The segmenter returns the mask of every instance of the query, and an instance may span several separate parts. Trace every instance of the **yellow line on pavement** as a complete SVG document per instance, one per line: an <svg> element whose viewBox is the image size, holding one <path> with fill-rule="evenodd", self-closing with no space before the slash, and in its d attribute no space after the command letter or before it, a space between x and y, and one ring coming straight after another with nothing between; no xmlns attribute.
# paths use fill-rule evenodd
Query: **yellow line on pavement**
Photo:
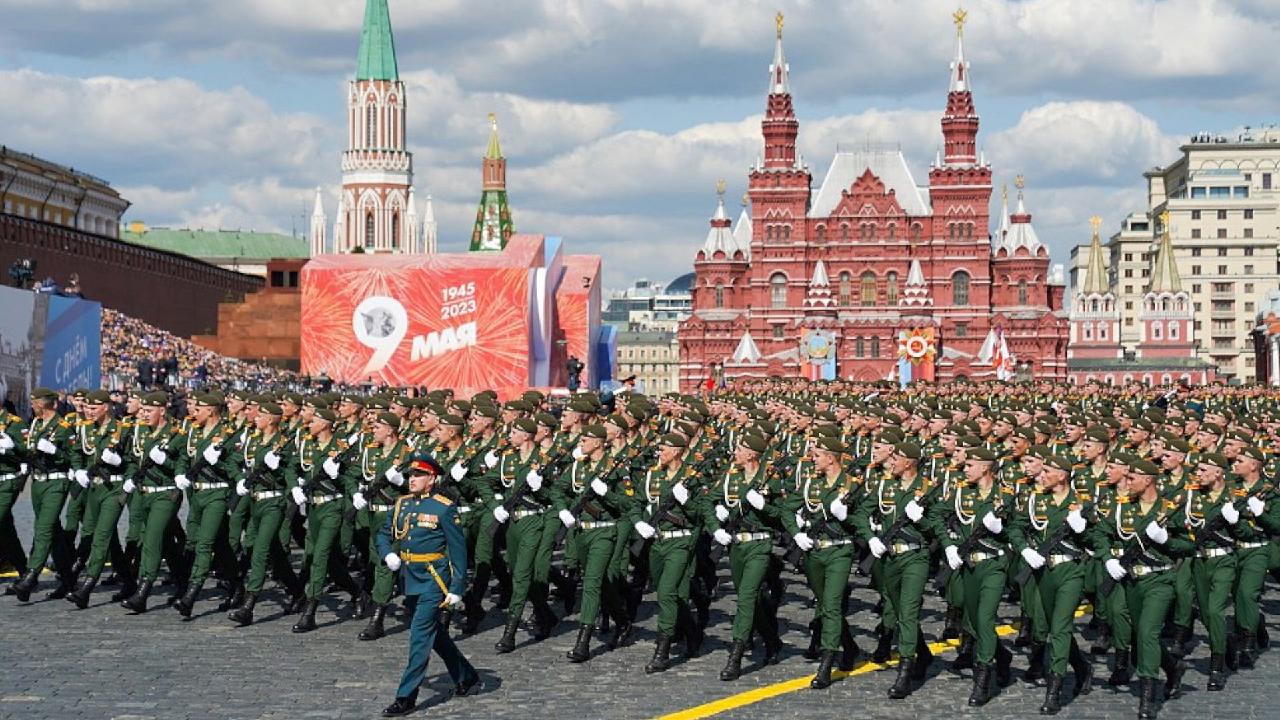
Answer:
<svg viewBox="0 0 1280 720"><path fill-rule="evenodd" d="M809 675L765 686L659 717L655 720L698 720L783 695L807 689L813 675ZM849 672L836 670L832 674L833 681L897 666L897 660L891 660L885 663L863 662ZM929 644L930 652L936 655L955 649L959 643L958 639ZM998 636L1014 635L1019 629L1012 625L1003 625L996 628ZM1076 618L1093 611L1091 605L1083 605L1076 610Z"/></svg>

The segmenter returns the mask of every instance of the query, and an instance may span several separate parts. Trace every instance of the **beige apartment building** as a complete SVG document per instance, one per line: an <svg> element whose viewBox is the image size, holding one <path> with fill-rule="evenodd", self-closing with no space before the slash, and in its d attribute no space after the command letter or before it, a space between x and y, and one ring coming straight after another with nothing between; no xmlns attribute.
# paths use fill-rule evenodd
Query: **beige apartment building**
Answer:
<svg viewBox="0 0 1280 720"><path fill-rule="evenodd" d="M1280 128L1257 131L1247 130L1234 138L1199 133L1179 149L1183 155L1167 166L1154 168L1144 173L1148 190L1147 210L1129 215L1103 249L1110 254L1111 284L1122 314L1122 342L1131 351L1138 341L1137 315L1149 283L1158 230L1152 219L1168 210L1171 238L1183 287L1190 292L1194 307L1198 357L1217 365L1221 380L1251 382L1256 378L1251 332L1268 292L1280 288ZM1084 245L1072 250L1072 287L1084 279L1090 247Z"/></svg>
<svg viewBox="0 0 1280 720"><path fill-rule="evenodd" d="M617 359L615 379L621 380L635 374L637 381L636 389L648 395L658 395L679 390L679 347L674 331L619 331L617 339Z"/></svg>

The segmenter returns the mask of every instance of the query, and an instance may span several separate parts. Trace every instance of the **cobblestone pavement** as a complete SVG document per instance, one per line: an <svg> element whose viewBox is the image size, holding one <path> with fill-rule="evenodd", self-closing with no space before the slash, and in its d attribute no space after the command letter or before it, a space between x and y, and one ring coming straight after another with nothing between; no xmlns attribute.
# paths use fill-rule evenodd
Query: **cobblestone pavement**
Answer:
<svg viewBox="0 0 1280 720"><path fill-rule="evenodd" d="M195 620L184 623L174 610L162 606L170 588L158 588L151 613L134 617L108 601L110 588L100 588L90 609L76 612L66 601L43 601L48 581L26 607L9 597L0 598L0 718L162 718L372 718L390 701L405 658L407 637L399 618L389 624L391 635L373 644L355 640L361 626L334 597L317 615L322 628L304 637L291 634L292 616L281 615L281 591L269 588L260 606L259 625L233 628L210 598L199 603ZM534 645L523 632L516 653L499 657L491 649L501 632L499 616L492 612L479 635L462 639L459 645L485 677L485 688L475 697L448 698L450 683L436 657L421 700L435 706L414 716L461 718L651 718L804 676L814 668L801 657L809 618L804 587L791 577L789 601L784 608L786 657L780 664L762 669L751 663L740 681L725 684L716 677L725 660L732 595L725 576L702 657L683 661L661 676L646 676L641 669L652 653L654 603L646 601L636 642L611 653L599 648L590 663L573 666L563 656L573 643L575 624L562 621L552 639ZM875 671L847 678L825 691L797 690L723 712L722 718L830 717L905 718L936 714L977 718L1026 718L1035 716L1044 691L1017 682L986 707L975 711L964 704L972 684L943 667L954 653L946 653L935 664L924 686L904 702L885 698L894 671ZM1263 654L1256 669L1230 676L1226 693L1206 693L1207 650L1202 642L1193 649L1183 697L1164 706L1160 718L1280 718L1280 649ZM1059 718L1115 718L1136 716L1136 694L1098 687L1092 694L1072 701ZM857 577L850 619L861 648L871 649L871 594ZM941 625L939 600L927 599L926 634L935 639ZM1269 587L1268 617L1280 617L1280 590ZM17 514L23 539L29 538L29 507ZM1105 678L1105 663L1098 657L1097 674ZM1014 666L1025 667L1025 656L1018 654Z"/></svg>

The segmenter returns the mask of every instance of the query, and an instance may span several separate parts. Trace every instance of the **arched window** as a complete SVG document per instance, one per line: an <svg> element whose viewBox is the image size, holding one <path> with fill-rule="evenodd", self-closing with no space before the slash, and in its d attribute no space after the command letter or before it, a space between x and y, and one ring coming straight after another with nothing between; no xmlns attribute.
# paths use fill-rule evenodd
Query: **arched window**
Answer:
<svg viewBox="0 0 1280 720"><path fill-rule="evenodd" d="M766 227L766 232L765 234L766 240L770 241L774 240L775 234L774 230L775 230L774 226L770 225Z"/></svg>
<svg viewBox="0 0 1280 720"><path fill-rule="evenodd" d="M714 302L714 308L722 308L724 304L724 287L722 283L717 283L715 287Z"/></svg>
<svg viewBox="0 0 1280 720"><path fill-rule="evenodd" d="M366 104L366 147L371 148L377 147L376 130L376 106L372 104Z"/></svg>
<svg viewBox="0 0 1280 720"><path fill-rule="evenodd" d="M770 278L771 292L771 306L774 308L785 308L787 305L787 280L785 275L781 273L776 273Z"/></svg>
<svg viewBox="0 0 1280 720"><path fill-rule="evenodd" d="M861 358L865 356L865 350L864 339L861 337L855 337L855 347L854 349L855 357Z"/></svg>
<svg viewBox="0 0 1280 720"><path fill-rule="evenodd" d="M367 249L372 249L374 245L375 227L375 221L373 211L367 211L366 216L364 239L364 247Z"/></svg>
<svg viewBox="0 0 1280 720"><path fill-rule="evenodd" d="M876 277L874 272L868 270L861 275L860 280L860 284L861 306L874 306L876 303Z"/></svg>
<svg viewBox="0 0 1280 720"><path fill-rule="evenodd" d="M821 242L825 241L825 226L820 225L816 227L816 241Z"/></svg>
<svg viewBox="0 0 1280 720"><path fill-rule="evenodd" d="M898 300L898 276L896 272L891 271L886 274L886 282L887 286L886 295L886 300L888 304L893 305L897 304Z"/></svg>
<svg viewBox="0 0 1280 720"><path fill-rule="evenodd" d="M896 239L896 224L891 223L887 227L887 239L892 240Z"/></svg>
<svg viewBox="0 0 1280 720"><path fill-rule="evenodd" d="M911 227L911 238L913 241L917 241L921 240L922 232L922 226L918 224L913 224Z"/></svg>
<svg viewBox="0 0 1280 720"><path fill-rule="evenodd" d="M839 275L839 289L838 302L840 306L845 307L851 305L851 274L847 271L842 271Z"/></svg>
<svg viewBox="0 0 1280 720"><path fill-rule="evenodd" d="M850 231L849 224L845 223L841 225L841 240L847 240L850 238L849 229Z"/></svg>
<svg viewBox="0 0 1280 720"><path fill-rule="evenodd" d="M968 273L964 271L960 271L954 274L952 281L952 304L955 306L969 306L970 278Z"/></svg>
<svg viewBox="0 0 1280 720"><path fill-rule="evenodd" d="M1152 335L1153 339L1158 340L1162 340L1162 323L1158 322L1152 322Z"/></svg>
<svg viewBox="0 0 1280 720"><path fill-rule="evenodd" d="M1018 281L1018 305L1028 305L1028 288L1026 280L1024 279Z"/></svg>
<svg viewBox="0 0 1280 720"><path fill-rule="evenodd" d="M872 337L870 345L870 353L871 357L875 358L880 356L880 337Z"/></svg>
<svg viewBox="0 0 1280 720"><path fill-rule="evenodd" d="M790 240L791 230L791 225L785 225L781 227L782 237L783 240Z"/></svg>
<svg viewBox="0 0 1280 720"><path fill-rule="evenodd" d="M400 217L398 212L393 212L391 220L391 235L389 244L391 249L395 250L399 248L400 227Z"/></svg>
<svg viewBox="0 0 1280 720"><path fill-rule="evenodd" d="M1179 325L1176 321L1174 322L1170 322L1168 328L1168 339L1173 340L1179 340Z"/></svg>

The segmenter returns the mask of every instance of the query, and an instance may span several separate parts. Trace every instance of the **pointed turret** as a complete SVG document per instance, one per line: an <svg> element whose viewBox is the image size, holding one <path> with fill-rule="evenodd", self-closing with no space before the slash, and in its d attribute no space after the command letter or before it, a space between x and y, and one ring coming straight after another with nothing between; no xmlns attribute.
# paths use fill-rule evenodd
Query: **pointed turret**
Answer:
<svg viewBox="0 0 1280 720"><path fill-rule="evenodd" d="M1010 228L1010 220L1008 206L1008 196L1007 185L1002 186L1001 199L1001 214L1000 225L995 240L996 249L1003 247L1007 249L1008 236Z"/></svg>
<svg viewBox="0 0 1280 720"><path fill-rule="evenodd" d="M335 253L348 252L352 249L347 244L345 231L346 223L346 210L344 193L340 192L335 214L335 218L333 236L333 249Z"/></svg>
<svg viewBox="0 0 1280 720"><path fill-rule="evenodd" d="M316 190L314 207L310 225L310 256L314 257L324 254L326 250L326 219L323 206L322 189L318 186Z"/></svg>
<svg viewBox="0 0 1280 720"><path fill-rule="evenodd" d="M1085 280L1081 290L1086 295L1094 294L1101 295L1109 293L1109 283L1106 260L1100 237L1099 230L1101 219L1095 215L1091 220L1093 227L1090 251Z"/></svg>
<svg viewBox="0 0 1280 720"><path fill-rule="evenodd" d="M819 259L815 266L813 274L809 282L806 297L804 301L804 307L808 309L827 309L836 307L836 302L832 295L829 278L823 261Z"/></svg>
<svg viewBox="0 0 1280 720"><path fill-rule="evenodd" d="M969 65L964 59L963 48L963 26L967 16L967 12L959 8L953 17L957 26L957 30L954 56L950 66L951 73L950 78L950 92L967 92L970 88L968 73Z"/></svg>
<svg viewBox="0 0 1280 720"><path fill-rule="evenodd" d="M710 220L710 227L702 248L702 253L706 259L712 260L717 252L722 252L726 259L732 259L738 247L733 232L730 228L730 221L726 213L724 205L724 196L725 184L722 180L717 183L718 204L715 212Z"/></svg>
<svg viewBox="0 0 1280 720"><path fill-rule="evenodd" d="M934 304L922 271L919 259L913 259L909 269L907 280L899 299L899 306L905 308L921 308L930 307Z"/></svg>
<svg viewBox="0 0 1280 720"><path fill-rule="evenodd" d="M1020 248L1024 248L1033 255L1039 254L1043 247L1031 223L1031 215L1026 209L1023 189L1025 185L1024 178L1020 174L1015 181L1018 192L1017 204L1013 213L1010 218L1010 227L1006 242L1006 247L1011 254Z"/></svg>
<svg viewBox="0 0 1280 720"><path fill-rule="evenodd" d="M786 63L782 47L783 14L779 12L776 17L776 34L774 60L769 69L770 80L765 118L763 122L763 131L765 142L764 169L794 169L797 165L796 140L798 132L798 121L795 116L789 86L789 68Z"/></svg>
<svg viewBox="0 0 1280 720"><path fill-rule="evenodd" d="M356 80L374 80L397 81L399 78L391 24L387 0L367 0L359 50Z"/></svg>
<svg viewBox="0 0 1280 720"><path fill-rule="evenodd" d="M423 235L424 253L433 255L438 253L437 237L438 233L438 227L434 212L432 195L428 194L426 198L426 205L423 218Z"/></svg>
<svg viewBox="0 0 1280 720"><path fill-rule="evenodd" d="M733 237L738 249L742 251L746 259L750 260L750 250L752 235L752 222L747 209L749 196L744 194L742 200L742 209L733 230Z"/></svg>
<svg viewBox="0 0 1280 720"><path fill-rule="evenodd" d="M950 79L947 106L942 119L942 127L944 138L944 160L946 165L973 165L977 162L976 139L979 123L972 97L972 84L969 75L969 65L963 56L963 37L964 25L967 19L967 12L959 8L952 16L956 27L956 54L950 65Z"/></svg>
<svg viewBox="0 0 1280 720"><path fill-rule="evenodd" d="M1162 224L1161 239L1153 262L1150 291L1154 293L1179 293L1182 289L1180 275L1178 271L1170 236L1169 217L1167 211L1161 215Z"/></svg>
<svg viewBox="0 0 1280 720"><path fill-rule="evenodd" d="M779 11L776 16L776 31L775 50L773 60L770 66L770 79L769 94L789 94L789 67L786 62L782 42L782 36L784 21L784 15Z"/></svg>
<svg viewBox="0 0 1280 720"><path fill-rule="evenodd" d="M422 250L420 244L421 231L414 190L410 187L405 217L403 246L408 254L420 254Z"/></svg>
<svg viewBox="0 0 1280 720"><path fill-rule="evenodd" d="M482 164L482 193L470 247L471 251L495 251L503 249L514 230L506 189L506 162L502 154L498 137L497 117L491 112L488 117L491 131L488 146Z"/></svg>
<svg viewBox="0 0 1280 720"><path fill-rule="evenodd" d="M748 329L741 339L732 357L732 362L736 364L755 364L759 362L762 356L760 351Z"/></svg>

